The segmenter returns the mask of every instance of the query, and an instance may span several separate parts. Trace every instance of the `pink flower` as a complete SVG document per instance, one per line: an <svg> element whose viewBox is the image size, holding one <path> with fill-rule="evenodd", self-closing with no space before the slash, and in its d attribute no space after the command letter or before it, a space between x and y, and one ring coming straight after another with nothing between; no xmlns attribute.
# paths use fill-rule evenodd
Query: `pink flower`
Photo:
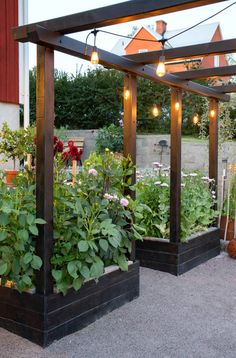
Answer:
<svg viewBox="0 0 236 358"><path fill-rule="evenodd" d="M88 170L88 173L94 176L97 176L98 172L97 173L96 169L92 168Z"/></svg>
<svg viewBox="0 0 236 358"><path fill-rule="evenodd" d="M120 199L120 203L123 207L127 207L129 203L129 202L126 198L122 198Z"/></svg>

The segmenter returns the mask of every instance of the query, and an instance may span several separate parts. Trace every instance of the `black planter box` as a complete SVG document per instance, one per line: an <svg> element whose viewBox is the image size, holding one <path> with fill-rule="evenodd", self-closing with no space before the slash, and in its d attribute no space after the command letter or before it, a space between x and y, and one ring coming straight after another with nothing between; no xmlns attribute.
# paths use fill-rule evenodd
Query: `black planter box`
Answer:
<svg viewBox="0 0 236 358"><path fill-rule="evenodd" d="M173 243L168 240L153 238L145 238L143 242L139 241L137 242L136 251L136 257L140 260L140 265L146 267L170 273L177 276L182 274L188 271L202 263L216 256L220 253L220 232L218 228L212 227L206 231L190 237L188 243Z"/></svg>
<svg viewBox="0 0 236 358"><path fill-rule="evenodd" d="M38 295L40 294L20 293L13 289L0 287L0 326L29 340L43 347L47 346L54 341L85 327L107 313L115 309L139 296L139 262L129 265L128 273L117 270L106 274L101 277L97 283L93 280L89 281L77 292L72 289L69 290L66 296L56 293L48 296Z"/></svg>

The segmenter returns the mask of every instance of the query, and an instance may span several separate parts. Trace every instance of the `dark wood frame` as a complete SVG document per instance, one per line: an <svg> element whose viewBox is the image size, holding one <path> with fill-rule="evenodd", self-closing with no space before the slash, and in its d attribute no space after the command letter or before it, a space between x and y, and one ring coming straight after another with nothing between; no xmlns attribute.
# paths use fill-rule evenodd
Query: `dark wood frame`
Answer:
<svg viewBox="0 0 236 358"><path fill-rule="evenodd" d="M38 45L37 82L37 161L36 182L37 216L45 219L48 223L39 229L36 251L43 261L43 266L36 278L36 293L32 294L26 293L20 294L15 290L0 287L1 306L0 311L0 325L43 346L48 345L54 340L85 326L105 313L138 296L139 292L139 266L137 261L130 265L128 272L115 271L102 277L97 285L92 281L86 283L78 293L72 290L64 297L53 292L53 283L51 275L50 260L53 248L53 170L52 166L53 150L53 128L54 116L53 53L56 50L86 59L90 58L92 47L87 45L87 54L85 54L85 44L65 36L64 34L120 23L133 20L220 2L227 0L133 0L127 2L68 16L19 27L13 30L14 38L21 42L31 41ZM152 66L144 66L132 60L112 54L103 50L99 50L100 63L109 68L113 68L126 72L125 87L129 85L130 97L124 105L125 115L124 131L125 141L124 149L125 155L130 155L134 162L136 157L136 75L171 86L171 115L172 119L171 130L171 230L170 242L161 243L157 249L162 252L165 245L167 251L175 250L180 258L182 252L186 252L186 258L190 249L195 258L193 265L187 265L189 269L204 260L217 254L219 241L217 228L191 240L186 244L180 243L180 198L181 142L181 111L182 105L181 90L187 90L210 98L210 107L215 109L214 116L211 116L209 161L210 165L210 175L217 180L217 165L212 163L217 160L217 110L218 100L229 101L229 96L222 90L202 86L174 75L168 75L158 79ZM175 274L183 273L186 269L180 269L180 259L177 259ZM142 251L140 245L147 245L145 241L138 246L137 257ZM195 257L200 245L201 259ZM145 246L149 261L150 248ZM179 101L179 108L176 112L175 101ZM141 262L145 264L141 253ZM205 241L206 235L210 241ZM211 255L208 249L210 245Z"/></svg>

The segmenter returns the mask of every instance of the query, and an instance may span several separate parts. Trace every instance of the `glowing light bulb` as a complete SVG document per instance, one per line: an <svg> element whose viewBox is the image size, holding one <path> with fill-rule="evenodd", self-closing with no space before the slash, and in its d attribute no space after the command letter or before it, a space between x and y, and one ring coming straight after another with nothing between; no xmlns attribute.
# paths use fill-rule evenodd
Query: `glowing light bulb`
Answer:
<svg viewBox="0 0 236 358"><path fill-rule="evenodd" d="M215 111L213 110L210 111L210 115L213 119L215 115Z"/></svg>
<svg viewBox="0 0 236 358"><path fill-rule="evenodd" d="M96 65L99 63L99 58L98 53L96 48L94 46L94 48L91 55L91 64Z"/></svg>
<svg viewBox="0 0 236 358"><path fill-rule="evenodd" d="M129 89L125 89L124 92L124 99L127 100L128 100L130 96L130 92Z"/></svg>
<svg viewBox="0 0 236 358"><path fill-rule="evenodd" d="M156 104L155 106L154 104L152 111L153 116L155 117L159 116L160 112L159 113L159 109Z"/></svg>
<svg viewBox="0 0 236 358"><path fill-rule="evenodd" d="M199 121L198 113L197 115L196 113L193 117L193 124L196 125Z"/></svg>
<svg viewBox="0 0 236 358"><path fill-rule="evenodd" d="M165 61L165 56L160 56L158 65L156 71L156 73L158 77L162 77L166 74Z"/></svg>
<svg viewBox="0 0 236 358"><path fill-rule="evenodd" d="M179 110L180 106L179 102L176 102L175 105L175 109L178 110Z"/></svg>

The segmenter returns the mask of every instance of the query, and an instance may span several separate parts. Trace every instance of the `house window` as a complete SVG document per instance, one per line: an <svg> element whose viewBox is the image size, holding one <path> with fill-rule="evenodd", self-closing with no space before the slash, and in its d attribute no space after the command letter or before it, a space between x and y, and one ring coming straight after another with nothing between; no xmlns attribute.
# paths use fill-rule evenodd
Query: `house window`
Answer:
<svg viewBox="0 0 236 358"><path fill-rule="evenodd" d="M220 56L216 55L214 57L214 67L219 67L219 57Z"/></svg>
<svg viewBox="0 0 236 358"><path fill-rule="evenodd" d="M146 49L139 49L138 53L139 52L140 53L144 53L149 51Z"/></svg>

